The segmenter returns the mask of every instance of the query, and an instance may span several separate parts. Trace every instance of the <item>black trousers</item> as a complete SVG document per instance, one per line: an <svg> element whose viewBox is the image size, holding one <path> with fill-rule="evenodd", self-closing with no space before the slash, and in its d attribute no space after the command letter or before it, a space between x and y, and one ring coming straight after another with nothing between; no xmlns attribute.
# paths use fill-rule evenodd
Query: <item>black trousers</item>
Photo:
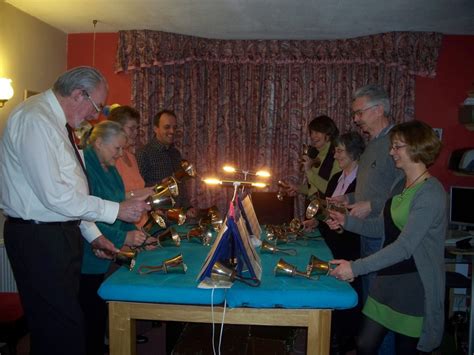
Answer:
<svg viewBox="0 0 474 355"><path fill-rule="evenodd" d="M73 225L21 224L12 223L7 220L4 229L4 235L5 245L15 278L30 331L31 355L85 355L84 320L78 297L80 271L82 259L82 237L78 226Z"/></svg>
<svg viewBox="0 0 474 355"><path fill-rule="evenodd" d="M81 306L83 310L85 321L86 347L87 355L103 355L105 351L104 342L105 332L106 328L107 308L106 302L96 293L104 280L105 274L81 274L79 298Z"/></svg>

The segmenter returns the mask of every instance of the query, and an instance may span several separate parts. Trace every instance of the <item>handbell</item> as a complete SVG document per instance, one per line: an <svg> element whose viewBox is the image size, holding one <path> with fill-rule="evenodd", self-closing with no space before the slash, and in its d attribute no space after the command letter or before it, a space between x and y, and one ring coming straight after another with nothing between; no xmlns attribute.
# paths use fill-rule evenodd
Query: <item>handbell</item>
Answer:
<svg viewBox="0 0 474 355"><path fill-rule="evenodd" d="M136 262L137 252L135 251L119 251L114 257L113 261L117 264L121 266L125 266L131 271L134 267Z"/></svg>
<svg viewBox="0 0 474 355"><path fill-rule="evenodd" d="M313 146L309 145L303 144L303 155L307 155L310 159L315 159L319 153L318 149Z"/></svg>
<svg viewBox="0 0 474 355"><path fill-rule="evenodd" d="M321 163L321 160L317 157L319 153L318 149L313 146L309 145L303 144L303 151L302 156L299 162L303 163L303 156L308 156L312 161L312 167L316 168L320 167Z"/></svg>
<svg viewBox="0 0 474 355"><path fill-rule="evenodd" d="M222 225L223 221L223 219L217 207L216 206L212 206L212 207L198 211L198 216L202 216L199 220L198 224L202 227L211 226L215 231L219 231Z"/></svg>
<svg viewBox="0 0 474 355"><path fill-rule="evenodd" d="M218 261L216 261L213 266L211 272L211 279L217 281L234 282L232 281L237 280L246 284L253 287L256 287L260 285L260 281L256 278L247 278L237 275L235 269L230 268Z"/></svg>
<svg viewBox="0 0 474 355"><path fill-rule="evenodd" d="M296 218L293 218L290 222L288 232L298 234L303 232L305 227L304 226L300 219Z"/></svg>
<svg viewBox="0 0 474 355"><path fill-rule="evenodd" d="M148 213L149 217L147 221L143 226L142 229L146 234L151 235L155 234L158 227L162 228L166 228L166 224L162 216L155 211L151 211Z"/></svg>
<svg viewBox="0 0 474 355"><path fill-rule="evenodd" d="M174 207L175 203L175 201L168 190L163 190L163 191L152 195L147 198L146 201L151 207L152 210L163 209L170 209Z"/></svg>
<svg viewBox="0 0 474 355"><path fill-rule="evenodd" d="M211 228L202 227L198 226L188 231L188 232L186 236L189 242L190 241L196 239L200 241L202 245L207 246L209 246L212 238L212 233L210 229Z"/></svg>
<svg viewBox="0 0 474 355"><path fill-rule="evenodd" d="M184 262L182 254L179 254L175 256L164 261L161 265L155 266L145 265L141 265L138 270L138 274L147 274L155 272L163 271L165 274L170 273L186 273L187 269L187 265Z"/></svg>
<svg viewBox="0 0 474 355"><path fill-rule="evenodd" d="M283 201L285 196L287 196L287 190L291 187L285 181L281 180L280 179L277 183L278 189L277 194L276 196L279 201Z"/></svg>
<svg viewBox="0 0 474 355"><path fill-rule="evenodd" d="M307 266L307 274L310 275L316 274L319 275L327 275L331 269L331 264L328 262L320 259L314 255L311 255Z"/></svg>
<svg viewBox="0 0 474 355"><path fill-rule="evenodd" d="M171 176L171 177L166 178L165 182L160 185L155 185L153 188L154 192L158 194L159 193L165 192L165 191L172 196L175 197L179 195L179 190L178 183L175 178Z"/></svg>
<svg viewBox="0 0 474 355"><path fill-rule="evenodd" d="M181 242L180 236L176 232L172 227L170 227L163 232L157 236L158 241L159 241L161 245L164 241L171 240L175 246L179 247Z"/></svg>
<svg viewBox="0 0 474 355"><path fill-rule="evenodd" d="M173 208L175 209L171 209L167 210L166 215L167 220L173 222L178 223L176 224L181 225L185 223L186 219L186 212L184 208Z"/></svg>
<svg viewBox="0 0 474 355"><path fill-rule="evenodd" d="M181 163L181 168L173 174L174 178L178 181L180 182L185 178L193 178L197 176L197 174L196 170L193 165L186 160L182 160Z"/></svg>
<svg viewBox="0 0 474 355"><path fill-rule="evenodd" d="M333 203L328 202L328 201L318 197L315 197L309 204L306 210L306 219L310 219L314 217L319 220L326 221L329 217L329 210L337 211L343 213L347 213L347 208ZM339 227L334 231L339 234L343 233L343 228Z"/></svg>
<svg viewBox="0 0 474 355"><path fill-rule="evenodd" d="M289 255L295 256L297 253L295 249L287 249L279 248L272 244L266 240L264 240L261 245L260 250L261 253L267 253L274 254L281 253Z"/></svg>
<svg viewBox="0 0 474 355"><path fill-rule="evenodd" d="M216 261L213 266L211 272L211 279L218 281L232 282L235 280L236 276L236 271L226 266L220 262Z"/></svg>
<svg viewBox="0 0 474 355"><path fill-rule="evenodd" d="M310 279L312 279L310 275L306 273L297 270L297 268L293 265L288 263L283 259L281 258L278 262L274 269L274 275L277 276L288 276L292 277L299 276Z"/></svg>

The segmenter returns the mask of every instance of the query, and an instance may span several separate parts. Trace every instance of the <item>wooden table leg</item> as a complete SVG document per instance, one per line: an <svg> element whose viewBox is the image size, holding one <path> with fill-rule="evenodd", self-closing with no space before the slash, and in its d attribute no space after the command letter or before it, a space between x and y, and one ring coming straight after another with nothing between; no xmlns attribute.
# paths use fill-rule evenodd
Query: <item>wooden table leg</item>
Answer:
<svg viewBox="0 0 474 355"><path fill-rule="evenodd" d="M109 302L109 353L112 355L136 355L136 346L135 342L136 334L136 320L130 318L129 306L127 303L113 302Z"/></svg>
<svg viewBox="0 0 474 355"><path fill-rule="evenodd" d="M331 313L330 309L325 311L309 311L308 320L307 343L307 355L325 355L329 354L330 347L331 329Z"/></svg>

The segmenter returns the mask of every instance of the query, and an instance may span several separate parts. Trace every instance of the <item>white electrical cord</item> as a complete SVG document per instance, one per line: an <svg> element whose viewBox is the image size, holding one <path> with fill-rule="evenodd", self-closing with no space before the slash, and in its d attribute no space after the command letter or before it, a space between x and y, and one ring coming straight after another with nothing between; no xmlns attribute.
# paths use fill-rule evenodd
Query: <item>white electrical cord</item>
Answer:
<svg viewBox="0 0 474 355"><path fill-rule="evenodd" d="M214 340L215 336L215 327L214 310L213 303L215 287L213 287L211 293L211 308L212 330L212 340L213 354L216 355L215 342ZM219 338L218 351L218 355L221 355L221 348L223 333L224 322L225 318L226 308L226 296L224 299L224 306L220 332ZM225 292L226 294L226 289Z"/></svg>
<svg viewBox="0 0 474 355"><path fill-rule="evenodd" d="M218 354L221 355L221 347L223 332L224 323L226 310L226 297L224 300L224 306L222 320L221 324L221 328L219 340Z"/></svg>
<svg viewBox="0 0 474 355"><path fill-rule="evenodd" d="M213 304L213 300L215 288L213 286L211 293L211 309L212 327L212 342L213 354L216 355L215 345L214 340L215 330L214 313Z"/></svg>

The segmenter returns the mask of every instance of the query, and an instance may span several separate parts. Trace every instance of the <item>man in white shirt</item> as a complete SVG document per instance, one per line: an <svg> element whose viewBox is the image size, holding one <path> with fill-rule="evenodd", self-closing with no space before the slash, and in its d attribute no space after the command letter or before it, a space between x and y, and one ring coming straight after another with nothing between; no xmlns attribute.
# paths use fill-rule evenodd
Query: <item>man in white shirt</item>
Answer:
<svg viewBox="0 0 474 355"><path fill-rule="evenodd" d="M149 206L142 200L127 200L119 204L90 196L82 158L72 138L72 130L86 120L96 119L107 97L108 89L105 77L95 69L88 67L77 67L61 75L52 88L27 100L14 109L10 116L0 144L0 205L7 217L4 229L5 244L15 277L30 330L31 354L76 354L85 355L85 347L82 311L78 301L79 276L82 257L82 235L90 243L99 257L109 257L118 251L114 245L102 235L93 222L98 221L112 223L117 219L134 223Z"/></svg>

